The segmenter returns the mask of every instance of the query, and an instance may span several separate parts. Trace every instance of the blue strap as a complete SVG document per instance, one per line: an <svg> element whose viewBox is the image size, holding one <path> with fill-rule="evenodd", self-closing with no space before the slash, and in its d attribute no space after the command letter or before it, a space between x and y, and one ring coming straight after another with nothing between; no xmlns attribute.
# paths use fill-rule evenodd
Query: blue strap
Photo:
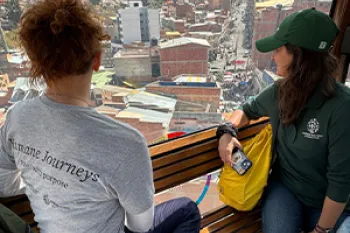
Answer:
<svg viewBox="0 0 350 233"><path fill-rule="evenodd" d="M203 190L199 198L197 199L196 204L199 205L203 200L209 189L209 188L211 181L211 175L210 173L207 177L207 180L204 188L203 189Z"/></svg>

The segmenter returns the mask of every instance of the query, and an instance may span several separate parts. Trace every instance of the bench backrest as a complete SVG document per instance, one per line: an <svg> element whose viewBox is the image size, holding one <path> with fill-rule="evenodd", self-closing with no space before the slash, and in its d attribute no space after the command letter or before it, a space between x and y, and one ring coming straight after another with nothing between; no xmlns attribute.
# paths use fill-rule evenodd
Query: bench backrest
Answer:
<svg viewBox="0 0 350 233"><path fill-rule="evenodd" d="M215 138L216 128L215 127L201 131L193 133L185 136L150 146L149 148L151 156L153 168L156 193L163 191L202 176L208 173L213 172L221 168L223 164L218 155L218 140ZM16 213L35 229L37 224L34 220L34 215L31 209L29 201L25 195L0 199L0 202ZM262 130L268 123L268 119L265 118L251 123L250 125L239 130L239 139L243 141L252 137ZM229 207L224 207L207 214L203 217L202 226L206 227L226 215L232 214L234 210ZM236 221L240 215L236 215L230 219ZM250 219L253 221L255 216Z"/></svg>

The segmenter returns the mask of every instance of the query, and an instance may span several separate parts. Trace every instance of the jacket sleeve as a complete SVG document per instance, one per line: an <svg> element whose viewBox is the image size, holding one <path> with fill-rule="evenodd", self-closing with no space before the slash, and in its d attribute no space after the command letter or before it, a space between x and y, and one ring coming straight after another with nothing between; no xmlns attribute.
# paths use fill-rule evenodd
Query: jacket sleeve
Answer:
<svg viewBox="0 0 350 233"><path fill-rule="evenodd" d="M348 201L350 193L350 143L350 126L349 122L350 112L350 101L347 101L335 111L333 113L330 120L328 136L329 141L328 170L327 176L328 180L328 185L327 196L335 202L344 203Z"/></svg>
<svg viewBox="0 0 350 233"><path fill-rule="evenodd" d="M272 102L273 103L276 102L276 84L271 84L256 96L251 99L242 105L239 109L244 111L244 112L250 120L251 119L257 119L261 117L268 116L270 115L271 111L271 106L273 106Z"/></svg>
<svg viewBox="0 0 350 233"><path fill-rule="evenodd" d="M17 169L13 155L8 150L9 143L7 139L7 133L6 133L8 125L8 118L0 129L0 143L1 141L0 149L0 197L4 197L18 195L24 193L24 184L21 178L21 172Z"/></svg>

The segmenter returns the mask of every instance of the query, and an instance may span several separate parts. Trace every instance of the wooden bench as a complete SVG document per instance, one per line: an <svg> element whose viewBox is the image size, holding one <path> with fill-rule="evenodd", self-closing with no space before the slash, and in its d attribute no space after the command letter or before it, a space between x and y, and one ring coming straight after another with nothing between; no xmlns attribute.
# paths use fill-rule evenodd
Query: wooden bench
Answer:
<svg viewBox="0 0 350 233"><path fill-rule="evenodd" d="M223 164L218 155L218 142L215 137L216 127L189 134L182 137L150 146L149 148L151 156L154 174L154 181L156 192L157 193L179 185L220 169ZM201 233L228 233L232 232L249 233L261 232L261 222L260 209L258 208L250 212L239 212L228 206L224 206L203 214L202 219L202 229ZM37 226L34 220L34 215L30 207L30 203L26 196L22 196L0 199L0 202L12 210L38 231ZM239 138L242 141L249 139L255 135L268 124L268 119L262 119L252 123L248 126L240 129Z"/></svg>

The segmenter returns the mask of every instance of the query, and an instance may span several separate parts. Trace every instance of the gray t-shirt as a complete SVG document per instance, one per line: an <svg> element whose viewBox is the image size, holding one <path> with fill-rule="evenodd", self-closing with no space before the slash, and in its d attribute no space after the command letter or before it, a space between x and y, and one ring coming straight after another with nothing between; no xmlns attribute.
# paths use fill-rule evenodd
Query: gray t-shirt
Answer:
<svg viewBox="0 0 350 233"><path fill-rule="evenodd" d="M19 173L25 186L25 192L28 196L37 221L42 233L81 233L85 232L98 233L124 233L124 225L125 211L131 214L139 214L152 207L154 199L154 191L153 176L150 157L145 139L139 132L127 125L97 113L94 109L60 104L52 101L44 95L37 98L17 103L9 112L5 123L1 129L0 174L0 191L1 195L20 193Z"/></svg>

